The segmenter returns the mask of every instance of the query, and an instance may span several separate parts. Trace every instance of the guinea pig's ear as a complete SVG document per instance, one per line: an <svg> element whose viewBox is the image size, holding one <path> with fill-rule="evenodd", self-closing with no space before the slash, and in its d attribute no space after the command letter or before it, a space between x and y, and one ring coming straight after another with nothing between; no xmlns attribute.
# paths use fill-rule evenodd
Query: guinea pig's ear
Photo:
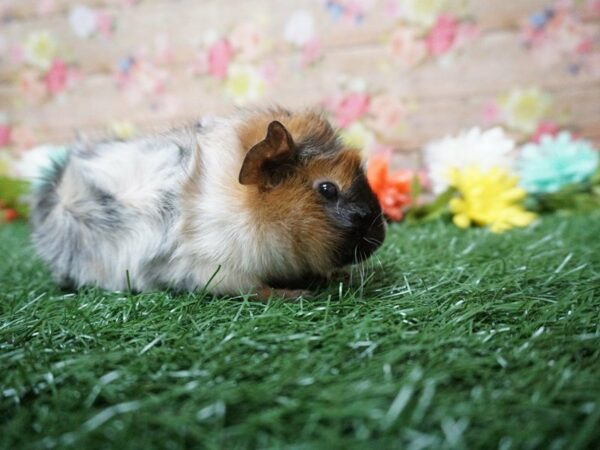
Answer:
<svg viewBox="0 0 600 450"><path fill-rule="evenodd" d="M296 156L296 149L291 136L286 128L279 121L274 121L269 124L265 139L256 144L247 152L239 174L239 182L243 185L259 185L263 187L271 187L277 184L288 174L292 171L295 166Z"/></svg>

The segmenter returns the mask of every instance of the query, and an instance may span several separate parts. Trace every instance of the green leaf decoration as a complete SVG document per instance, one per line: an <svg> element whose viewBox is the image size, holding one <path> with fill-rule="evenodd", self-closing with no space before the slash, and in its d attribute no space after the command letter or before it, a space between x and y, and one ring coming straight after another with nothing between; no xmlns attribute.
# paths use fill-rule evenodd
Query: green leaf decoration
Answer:
<svg viewBox="0 0 600 450"><path fill-rule="evenodd" d="M409 209L406 216L407 223L419 223L431 221L438 219L450 213L448 205L450 201L456 194L456 188L451 187L437 196L432 202L419 206L414 206Z"/></svg>

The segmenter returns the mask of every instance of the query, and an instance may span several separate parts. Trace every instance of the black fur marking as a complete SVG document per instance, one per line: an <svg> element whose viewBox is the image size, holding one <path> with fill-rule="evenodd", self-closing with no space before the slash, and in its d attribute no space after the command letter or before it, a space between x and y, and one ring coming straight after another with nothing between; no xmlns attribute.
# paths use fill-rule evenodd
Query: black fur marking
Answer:
<svg viewBox="0 0 600 450"><path fill-rule="evenodd" d="M370 188L363 172L359 169L350 188L340 194L337 202L333 203L323 200L324 207L333 225L343 236L343 241L337 252L338 265L342 266L365 259L373 253L383 242L385 235L385 226L380 206L376 197Z"/></svg>
<svg viewBox="0 0 600 450"><path fill-rule="evenodd" d="M308 290L313 290L328 285L328 279L322 275L312 274L306 274L293 279L270 278L265 282L269 287L277 289L291 289L295 290L299 289Z"/></svg>
<svg viewBox="0 0 600 450"><path fill-rule="evenodd" d="M340 139L334 135L333 130L327 130L320 133L315 133L308 136L297 144L299 151L300 160L306 160L321 155L331 155L340 151L343 147Z"/></svg>

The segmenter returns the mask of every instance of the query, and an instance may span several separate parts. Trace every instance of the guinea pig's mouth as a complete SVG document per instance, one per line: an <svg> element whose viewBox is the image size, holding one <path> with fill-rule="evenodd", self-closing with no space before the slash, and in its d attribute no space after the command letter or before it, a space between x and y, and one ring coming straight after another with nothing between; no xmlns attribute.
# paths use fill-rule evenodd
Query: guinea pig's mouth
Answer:
<svg viewBox="0 0 600 450"><path fill-rule="evenodd" d="M351 236L346 242L340 256L340 266L359 263L367 259L382 245L385 238L386 226L383 219L380 215L366 231L361 230Z"/></svg>

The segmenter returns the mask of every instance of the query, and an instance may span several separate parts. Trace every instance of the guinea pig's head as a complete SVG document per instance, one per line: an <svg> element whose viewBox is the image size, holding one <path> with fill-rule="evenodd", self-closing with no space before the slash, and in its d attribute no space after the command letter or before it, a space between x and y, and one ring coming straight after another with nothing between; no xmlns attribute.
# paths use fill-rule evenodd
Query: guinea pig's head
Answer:
<svg viewBox="0 0 600 450"><path fill-rule="evenodd" d="M288 254L289 265L300 273L325 274L336 268L365 260L382 244L385 236L385 224L378 200L368 184L359 150L345 147L334 129L320 114L310 112L295 114L281 112L263 117L247 124L240 134L242 143L248 147L239 175L239 182L254 193L250 197L258 226L272 233L273 242L265 244L282 246Z"/></svg>

